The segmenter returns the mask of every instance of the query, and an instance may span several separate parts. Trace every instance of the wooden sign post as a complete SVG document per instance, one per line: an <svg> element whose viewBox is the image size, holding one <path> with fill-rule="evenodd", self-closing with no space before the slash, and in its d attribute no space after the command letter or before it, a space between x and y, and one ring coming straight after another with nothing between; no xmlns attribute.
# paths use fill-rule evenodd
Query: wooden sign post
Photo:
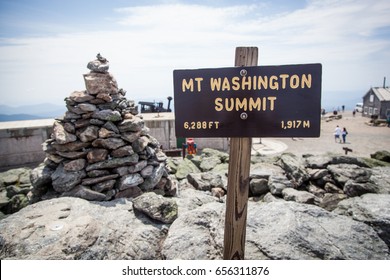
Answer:
<svg viewBox="0 0 390 280"><path fill-rule="evenodd" d="M224 251L223 256L225 260L235 260L244 259L246 234L247 207L248 201L249 183L250 165L252 138L235 138L230 139L229 167L228 172L228 187L226 203L225 225L224 236ZM258 60L258 47L237 47L235 57L235 66L257 66ZM245 115L242 115L243 121L245 121Z"/></svg>

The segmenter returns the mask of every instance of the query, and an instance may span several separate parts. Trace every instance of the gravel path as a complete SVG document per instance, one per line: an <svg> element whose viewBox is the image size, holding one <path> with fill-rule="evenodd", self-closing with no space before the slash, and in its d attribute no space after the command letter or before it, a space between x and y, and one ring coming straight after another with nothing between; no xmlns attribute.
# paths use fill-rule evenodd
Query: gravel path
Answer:
<svg viewBox="0 0 390 280"><path fill-rule="evenodd" d="M390 128L386 127L378 127L370 126L366 124L370 119L357 114L354 118L351 112L344 112L341 119L327 122L324 120L321 121L321 133L319 138L273 138L261 139L262 144L260 144L260 139L256 137L253 141L253 149L263 154L269 154L281 152L290 152L299 155L308 153L313 154L323 154L328 152L336 154L345 155L344 146L353 150L347 154L353 156L370 157L370 154L380 150L385 150L390 151ZM345 127L348 132L345 144L335 143L334 131L337 124L341 128Z"/></svg>

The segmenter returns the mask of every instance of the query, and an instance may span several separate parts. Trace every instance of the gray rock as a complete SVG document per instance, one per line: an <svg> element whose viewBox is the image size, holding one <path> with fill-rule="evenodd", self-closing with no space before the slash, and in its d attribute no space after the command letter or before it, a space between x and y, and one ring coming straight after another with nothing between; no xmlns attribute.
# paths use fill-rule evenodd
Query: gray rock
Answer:
<svg viewBox="0 0 390 280"><path fill-rule="evenodd" d="M210 172L207 172L203 173L192 173L188 174L187 179L189 183L193 185L196 189L204 191L209 191L213 188L223 188L224 184L220 175Z"/></svg>
<svg viewBox="0 0 390 280"><path fill-rule="evenodd" d="M115 179L120 176L117 174L111 174L103 176L102 176L90 178L86 178L82 180L82 185L87 186L95 185L96 184L106 181L110 180Z"/></svg>
<svg viewBox="0 0 390 280"><path fill-rule="evenodd" d="M316 169L312 170L312 173L310 173L310 180L318 180L328 175L329 173L330 172L326 169Z"/></svg>
<svg viewBox="0 0 390 280"><path fill-rule="evenodd" d="M139 187L142 189L140 190L149 191L151 190L159 183L163 176L165 171L165 167L164 164L160 164L160 165L154 168L152 174L147 178L144 181Z"/></svg>
<svg viewBox="0 0 390 280"><path fill-rule="evenodd" d="M46 193L49 188L50 187L51 187L52 180L51 176L54 171L54 170L45 165L41 164L37 168L33 169L30 176L30 180L33 188L32 187L32 192L33 196L32 201L35 202L44 194Z"/></svg>
<svg viewBox="0 0 390 280"><path fill-rule="evenodd" d="M268 183L268 184L270 191L273 195L282 196L282 192L284 190L282 189L294 187L290 180L288 180L286 176L282 175L276 175L274 176L270 176Z"/></svg>
<svg viewBox="0 0 390 280"><path fill-rule="evenodd" d="M93 113L92 117L100 120L113 122L120 121L123 119L118 111L114 111L110 109L105 109L107 110L99 110Z"/></svg>
<svg viewBox="0 0 390 280"><path fill-rule="evenodd" d="M89 101L95 98L94 96L90 95L85 91L75 91L68 97L72 100L76 102L80 103L84 102Z"/></svg>
<svg viewBox="0 0 390 280"><path fill-rule="evenodd" d="M134 154L134 151L132 147L133 146L127 145L114 150L111 152L111 156L116 157L121 157L130 156Z"/></svg>
<svg viewBox="0 0 390 280"><path fill-rule="evenodd" d="M301 191L291 188L286 188L282 190L282 195L285 201L294 201L299 203L310 204L314 204L316 197L316 196L310 193L305 191Z"/></svg>
<svg viewBox="0 0 390 280"><path fill-rule="evenodd" d="M320 198L322 198L326 192L325 190L317 186L310 183L306 186L306 190L311 193Z"/></svg>
<svg viewBox="0 0 390 280"><path fill-rule="evenodd" d="M216 167L216 166L222 162L219 157L215 156L210 156L212 157L203 157L201 163L200 161L200 166L199 166L202 171L205 172L209 171Z"/></svg>
<svg viewBox="0 0 390 280"><path fill-rule="evenodd" d="M78 198L65 197L40 202L27 207L7 218L0 221L0 238L1 242L0 259L23 259L46 260L55 259L60 260L83 259L94 260L92 259L107 260L156 259L160 258L159 251L159 243L165 235L159 225L153 224L146 218L137 217L133 214L132 203L124 199L107 202L96 202L92 203Z"/></svg>
<svg viewBox="0 0 390 280"><path fill-rule="evenodd" d="M348 180L345 184L343 189L344 193L351 197L358 196L359 196L366 193L378 193L379 189L376 185L369 182L363 183L359 183L352 180Z"/></svg>
<svg viewBox="0 0 390 280"><path fill-rule="evenodd" d="M307 157L305 158L306 164L307 167L315 169L325 169L327 166L332 160L333 159L329 156L323 155L315 155L317 156L313 156Z"/></svg>
<svg viewBox="0 0 390 280"><path fill-rule="evenodd" d="M101 138L94 140L92 143L93 146L96 147L104 148L114 150L126 145L126 144L122 139L118 138L108 138L104 139Z"/></svg>
<svg viewBox="0 0 390 280"><path fill-rule="evenodd" d="M65 130L62 124L57 121L55 121L53 127L53 139L55 139L58 144L64 144L76 141L77 139L76 135L69 133Z"/></svg>
<svg viewBox="0 0 390 280"><path fill-rule="evenodd" d="M87 153L87 157L88 163L93 164L91 163L96 163L102 161L103 161L107 158L108 154L108 150L104 149L93 149Z"/></svg>
<svg viewBox="0 0 390 280"><path fill-rule="evenodd" d="M69 172L76 171L80 171L85 168L86 164L86 160L84 159L78 159L65 163L64 164L64 170L67 171L71 171Z"/></svg>
<svg viewBox="0 0 390 280"><path fill-rule="evenodd" d="M9 199L9 202L6 208L5 214L10 214L15 213L19 211L29 205L29 201L26 195L22 194L16 194Z"/></svg>
<svg viewBox="0 0 390 280"><path fill-rule="evenodd" d="M107 121L103 126L105 128L112 131L117 134L119 134L119 130L116 125L112 122L111 121Z"/></svg>
<svg viewBox="0 0 390 280"><path fill-rule="evenodd" d="M177 203L180 210L180 215L185 212L192 210L207 204L217 202L217 199L215 197L211 196L205 192L194 190L196 189L186 188L188 189L183 189L179 191L177 197L173 197L173 198L176 202Z"/></svg>
<svg viewBox="0 0 390 280"><path fill-rule="evenodd" d="M360 167L354 164L337 164L333 165L329 165L327 168L330 172L334 179L340 186L344 186L344 185L348 180L352 180L358 183L363 183L368 182L371 175L371 173L368 169Z"/></svg>
<svg viewBox="0 0 390 280"><path fill-rule="evenodd" d="M154 220L160 221L164 223L171 224L177 218L178 214L178 207L176 203L173 199L165 198L152 192L148 192L141 195L133 199L133 208L145 214Z"/></svg>
<svg viewBox="0 0 390 280"><path fill-rule="evenodd" d="M109 65L108 61L103 62L98 60L93 60L95 61L91 61L87 64L87 68L94 72L103 73L107 73L109 69Z"/></svg>
<svg viewBox="0 0 390 280"><path fill-rule="evenodd" d="M115 199L122 198L134 198L139 196L143 193L141 189L137 186L132 186L134 187L130 187L124 190L120 191L115 194Z"/></svg>
<svg viewBox="0 0 390 280"><path fill-rule="evenodd" d="M91 164L86 167L86 172L98 169L115 168L127 165L133 165L137 163L139 158L138 154L134 154L128 157L110 159Z"/></svg>
<svg viewBox="0 0 390 280"><path fill-rule="evenodd" d="M10 199L8 198L6 190L2 190L4 191L0 191L0 208L2 208L6 206L10 203Z"/></svg>
<svg viewBox="0 0 390 280"><path fill-rule="evenodd" d="M141 134L139 130L138 132L124 132L120 134L122 139L123 139L128 142L131 143L135 141L139 138Z"/></svg>
<svg viewBox="0 0 390 280"><path fill-rule="evenodd" d="M202 207L195 208L194 210L185 212L178 217L171 226L162 248L162 255L167 259L201 260L216 259L222 259L223 246L224 210L224 204L219 204L213 203L212 205L208 204Z"/></svg>
<svg viewBox="0 0 390 280"><path fill-rule="evenodd" d="M369 181L376 185L378 189L378 193L385 194L390 194L390 167L376 167L371 169L372 174Z"/></svg>
<svg viewBox="0 0 390 280"><path fill-rule="evenodd" d="M138 138L132 143L132 147L133 149L136 153L139 153L145 150L149 143L149 141L148 137L144 136Z"/></svg>
<svg viewBox="0 0 390 280"><path fill-rule="evenodd" d="M338 214L344 215L352 218L358 221L363 222L368 225L372 226L385 243L390 247L390 207L389 209L390 201L390 195L386 194L363 194L365 195L344 200L340 202L334 212Z"/></svg>
<svg viewBox="0 0 390 280"><path fill-rule="evenodd" d="M74 134L76 131L75 126L71 123L65 123L64 125L64 129L68 132Z"/></svg>
<svg viewBox="0 0 390 280"><path fill-rule="evenodd" d="M382 150L384 151L378 151L373 154L370 155L371 158L386 162L389 162L390 164L390 152L388 151Z"/></svg>
<svg viewBox="0 0 390 280"><path fill-rule="evenodd" d="M135 174L131 174L123 176L120 180L118 184L118 189L121 190L125 190L125 189L137 186L143 183L145 181L139 173L133 173Z"/></svg>
<svg viewBox="0 0 390 280"><path fill-rule="evenodd" d="M310 179L310 176L306 170L303 164L298 160L296 156L289 154L283 154L280 158L279 162L281 167L285 170L289 177L290 176L294 181L296 186L298 187Z"/></svg>
<svg viewBox="0 0 390 280"><path fill-rule="evenodd" d="M31 184L30 179L31 169L29 168L19 168L15 169L11 169L7 171L3 172L0 173L0 187L2 187L14 184Z"/></svg>
<svg viewBox="0 0 390 280"><path fill-rule="evenodd" d="M81 198L86 200L95 201L103 201L106 199L106 195L103 194L98 192L94 191L87 187L82 185L79 185L69 191L63 192L61 196L68 196Z"/></svg>
<svg viewBox="0 0 390 280"><path fill-rule="evenodd" d="M186 158L182 161L181 161L177 168L176 177L179 180L181 180L187 177L188 174L193 173L201 173L201 172L198 167L188 159Z"/></svg>
<svg viewBox="0 0 390 280"><path fill-rule="evenodd" d="M282 200L282 198L279 198L273 195L269 192L268 193L264 195L263 200L263 202L268 203L276 201Z"/></svg>
<svg viewBox="0 0 390 280"><path fill-rule="evenodd" d="M259 196L267 193L269 190L268 184L268 180L266 179L253 179L250 181L250 185L249 185L251 193L254 196Z"/></svg>
<svg viewBox="0 0 390 280"><path fill-rule="evenodd" d="M87 173L87 176L91 178L99 177L108 175L112 174L107 170L92 170Z"/></svg>
<svg viewBox="0 0 390 280"><path fill-rule="evenodd" d="M87 112L93 112L98 108L95 105L87 103L81 103L77 105L82 111Z"/></svg>
<svg viewBox="0 0 390 280"><path fill-rule="evenodd" d="M84 119L79 119L73 122L72 120L72 123L74 123L76 129L82 128L87 126L91 124L91 120L88 118Z"/></svg>
<svg viewBox="0 0 390 280"><path fill-rule="evenodd" d="M87 152L81 151L79 152L75 151L73 152L57 152L58 155L63 158L70 159L77 159L84 158L87 154Z"/></svg>
<svg viewBox="0 0 390 280"><path fill-rule="evenodd" d="M108 73L100 73L92 72L88 74L84 74L84 79L87 92L92 95L96 95L100 93L113 94L117 93L118 91L118 86L116 81L112 75Z"/></svg>
<svg viewBox="0 0 390 280"><path fill-rule="evenodd" d="M78 151L88 147L89 145L90 147L90 143L86 143L78 141L73 141L75 142L72 142L64 144L53 143L52 145L53 147L56 151L65 152Z"/></svg>
<svg viewBox="0 0 390 280"><path fill-rule="evenodd" d="M101 138L118 137L120 136L113 131L107 129L103 127L99 129L98 133L98 137Z"/></svg>
<svg viewBox="0 0 390 280"><path fill-rule="evenodd" d="M140 173L143 178L147 178L151 176L152 176L154 168L152 165L150 165L146 166L146 167L142 169Z"/></svg>
<svg viewBox="0 0 390 280"><path fill-rule="evenodd" d="M67 111L63 117L63 120L68 121L75 122L73 121L77 120L81 118L81 115L74 113L70 111Z"/></svg>
<svg viewBox="0 0 390 280"><path fill-rule="evenodd" d="M274 176L279 175L283 176L285 173L283 169L281 167L271 163L263 162L261 163L256 163L251 165L250 170L250 178L253 179L264 179L268 180L270 176Z"/></svg>
<svg viewBox="0 0 390 280"><path fill-rule="evenodd" d="M337 193L325 193L320 203L319 202L319 206L329 211L332 211L337 208L339 202L349 197L346 196L348 195Z"/></svg>
<svg viewBox="0 0 390 280"><path fill-rule="evenodd" d="M333 156L331 162L331 164L335 165L340 164L347 164L351 165L352 164L356 165L360 167L369 167L366 162L366 161L361 158L357 157L345 156Z"/></svg>
<svg viewBox="0 0 390 280"><path fill-rule="evenodd" d="M132 210L132 203L124 199L107 202L96 202L92 203L76 198L62 198L45 201L28 206L20 211L0 221L0 259L163 259L222 259L225 204L204 192L187 189L180 192L178 197L166 200L178 202L180 214L168 230L160 223ZM349 206L345 208L346 216L333 213L312 205L268 199L274 202L249 202L245 253L247 259L259 260L264 259L348 259L353 260L390 259L389 249L385 242L386 235L378 236L390 232L386 227L388 221L387 212L388 198L377 195L366 194L361 197L342 201L339 205L348 201L355 201L356 207L352 210ZM148 192L143 202L147 205L139 209L151 209L152 196L163 198ZM159 217L158 210L150 211L152 217ZM363 223L349 218L368 219ZM162 202L160 209L170 212ZM375 231L370 225L375 223ZM272 197L269 192L265 197Z"/></svg>
<svg viewBox="0 0 390 280"><path fill-rule="evenodd" d="M142 160L140 161L134 165L133 166L129 166L128 168L128 172L131 173L135 173L140 171L144 169L148 164L149 163L145 160Z"/></svg>
<svg viewBox="0 0 390 280"><path fill-rule="evenodd" d="M97 192L103 192L111 190L114 186L116 182L116 180L107 180L109 181L104 181L95 185L94 185L90 188L93 188L91 189Z"/></svg>
<svg viewBox="0 0 390 280"><path fill-rule="evenodd" d="M135 119L129 119L123 120L120 124L119 122L118 128L120 132L140 132L144 127L144 121L141 119L137 117L133 118Z"/></svg>
<svg viewBox="0 0 390 280"><path fill-rule="evenodd" d="M218 157L222 163L223 163L227 162L229 158L229 154L225 152L224 152L209 148L205 148L202 151L202 155L203 153L204 157Z"/></svg>
<svg viewBox="0 0 390 280"><path fill-rule="evenodd" d="M336 185L329 182L327 182L324 187L324 190L329 193L336 193L343 194L344 192L344 191L336 186Z"/></svg>
<svg viewBox="0 0 390 280"><path fill-rule="evenodd" d="M246 251L249 259L298 259L302 260L315 259L349 259L353 260L384 259L390 259L389 249L372 228L363 223L354 221L347 217L335 214L313 205L278 201L269 203L262 203L255 207L253 203L249 203L248 208L247 243Z"/></svg>
<svg viewBox="0 0 390 280"><path fill-rule="evenodd" d="M60 164L55 171L51 176L52 181L52 185L55 191L60 192L65 192L69 191L76 186L81 183L82 179L86 177L86 174L84 170L80 171L72 172L65 171L63 166L64 165Z"/></svg>

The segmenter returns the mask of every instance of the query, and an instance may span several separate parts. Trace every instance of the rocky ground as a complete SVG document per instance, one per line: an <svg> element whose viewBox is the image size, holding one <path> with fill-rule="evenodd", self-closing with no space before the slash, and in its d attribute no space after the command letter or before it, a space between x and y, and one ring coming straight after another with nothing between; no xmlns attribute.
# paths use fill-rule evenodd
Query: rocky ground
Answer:
<svg viewBox="0 0 390 280"><path fill-rule="evenodd" d="M187 159L173 158L168 162L173 182L177 185L177 196L169 198L149 192L132 199L121 198L112 201L90 202L79 198L63 197L45 200L28 206L0 221L0 259L222 259L225 207L225 194L228 188L227 181L228 154L205 148L202 154ZM379 159L330 154L297 156L287 153L273 157L252 156L245 255L247 259L390 259L390 179L389 152L384 152L373 156ZM6 184L5 190L11 187L9 178Z"/></svg>

